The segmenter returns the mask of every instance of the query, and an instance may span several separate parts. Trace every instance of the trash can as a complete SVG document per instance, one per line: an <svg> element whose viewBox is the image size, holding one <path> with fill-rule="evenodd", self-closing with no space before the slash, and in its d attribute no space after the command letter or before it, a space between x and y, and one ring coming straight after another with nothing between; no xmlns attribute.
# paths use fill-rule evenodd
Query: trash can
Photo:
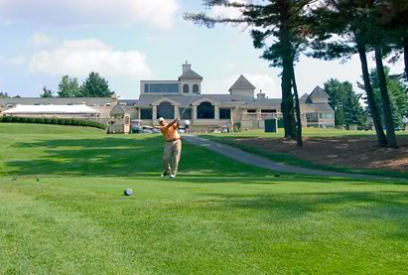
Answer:
<svg viewBox="0 0 408 275"><path fill-rule="evenodd" d="M278 126L277 119L273 118L269 118L271 119L265 119L265 132L273 133L277 133L278 131Z"/></svg>

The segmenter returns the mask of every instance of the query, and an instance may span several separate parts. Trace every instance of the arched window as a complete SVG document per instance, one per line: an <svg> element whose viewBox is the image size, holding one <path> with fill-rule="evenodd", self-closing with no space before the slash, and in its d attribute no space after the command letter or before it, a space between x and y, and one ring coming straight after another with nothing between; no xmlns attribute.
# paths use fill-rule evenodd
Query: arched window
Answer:
<svg viewBox="0 0 408 275"><path fill-rule="evenodd" d="M163 102L158 106L157 107L157 118L164 117L162 118L169 119L173 119L174 117L174 107L171 103L167 102Z"/></svg>
<svg viewBox="0 0 408 275"><path fill-rule="evenodd" d="M209 102L203 102L198 106L197 107L197 118L200 119L214 119L214 106Z"/></svg>
<svg viewBox="0 0 408 275"><path fill-rule="evenodd" d="M197 93L198 95L199 91L199 85L195 84L193 86L193 93Z"/></svg>
<svg viewBox="0 0 408 275"><path fill-rule="evenodd" d="M183 93L189 93L189 86L186 84L184 84L183 87Z"/></svg>

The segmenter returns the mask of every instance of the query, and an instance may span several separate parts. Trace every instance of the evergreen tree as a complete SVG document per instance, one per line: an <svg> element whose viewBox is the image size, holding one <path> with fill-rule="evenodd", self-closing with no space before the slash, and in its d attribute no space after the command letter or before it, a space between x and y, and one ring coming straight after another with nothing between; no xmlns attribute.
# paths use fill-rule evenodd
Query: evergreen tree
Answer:
<svg viewBox="0 0 408 275"><path fill-rule="evenodd" d="M330 98L329 103L335 111L335 120L336 126L341 126L345 125L348 126L351 124L356 124L361 126L365 124L365 113L364 108L360 105L360 100L362 96L355 93L353 89L353 85L349 82L341 82L336 79L330 79L324 85L325 87L325 91L329 94Z"/></svg>
<svg viewBox="0 0 408 275"><path fill-rule="evenodd" d="M407 98L406 87L400 79L396 76L390 75L390 70L386 66L385 73L391 108L392 118L395 125L401 125L403 116L407 113ZM381 99L380 86L377 72L374 68L370 73L370 77L372 84L375 100L379 113L382 119L382 124L385 125L382 104ZM360 83L360 88L363 88Z"/></svg>
<svg viewBox="0 0 408 275"><path fill-rule="evenodd" d="M91 72L88 77L84 82L80 89L80 96L83 97L111 97L114 93L109 87L108 81L101 77L98 73L94 72Z"/></svg>
<svg viewBox="0 0 408 275"><path fill-rule="evenodd" d="M310 33L313 40L311 44L314 51L311 55L317 58L324 59L347 58L357 53L360 59L363 78L364 87L370 112L376 132L378 145L383 147L388 145L388 141L383 130L382 125L370 80L370 76L367 59L367 52L373 49L373 44L374 39L371 37L373 33L372 28L373 23L370 14L372 1L360 0L322 0L323 5L315 6L309 16ZM390 135L390 146L396 145ZM377 54L377 60L378 66L381 58Z"/></svg>
<svg viewBox="0 0 408 275"><path fill-rule="evenodd" d="M306 23L304 15L308 4L317 0L290 1L286 0L252 1L244 2L237 2L226 0L204 0L204 5L211 7L215 7L219 6L233 8L240 12L241 18L229 18L211 17L203 13L195 14L186 14L185 18L201 25L212 27L217 23L228 23L245 24L253 28L251 32L255 48L265 49L262 58L269 61L273 67L282 67L282 72L281 77L282 81L281 85L282 91L282 103L281 107L283 115L285 133L285 137L290 138L297 137L298 145L302 146L299 98L297 91L294 64L297 61L299 52L303 49L306 42L305 35L307 32L305 30ZM296 121L294 117L294 110L296 107ZM291 92L293 87L294 93Z"/></svg>
<svg viewBox="0 0 408 275"><path fill-rule="evenodd" d="M40 95L41 98L50 98L54 97L53 94L52 90L46 88L48 87L44 86L43 89L43 94Z"/></svg>
<svg viewBox="0 0 408 275"><path fill-rule="evenodd" d="M78 82L76 78L70 78L70 77L66 75L67 76L63 76L58 86L58 97L62 97L66 98L73 97L77 97L81 96L80 92L80 88Z"/></svg>
<svg viewBox="0 0 408 275"><path fill-rule="evenodd" d="M0 93L0 98L10 98L10 97L7 93L1 92Z"/></svg>
<svg viewBox="0 0 408 275"><path fill-rule="evenodd" d="M365 113L363 108L360 103L360 100L362 95L358 95L351 90L352 91L347 91L345 97L343 107L344 112L344 116L345 126L349 126L353 124L363 126L361 125L365 125Z"/></svg>

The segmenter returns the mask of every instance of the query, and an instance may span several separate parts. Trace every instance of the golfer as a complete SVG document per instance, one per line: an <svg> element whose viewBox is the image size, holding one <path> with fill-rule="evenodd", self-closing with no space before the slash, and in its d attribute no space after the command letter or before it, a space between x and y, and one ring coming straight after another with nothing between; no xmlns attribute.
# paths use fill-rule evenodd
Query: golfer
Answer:
<svg viewBox="0 0 408 275"><path fill-rule="evenodd" d="M190 119L189 121L188 119L184 121L185 126L185 130L187 133L191 131L189 130L190 128Z"/></svg>
<svg viewBox="0 0 408 275"><path fill-rule="evenodd" d="M170 178L174 179L176 176L178 168L178 164L181 156L181 152L182 146L180 136L178 132L179 124L179 118L177 118L171 122L167 123L164 118L160 117L158 120L161 126L160 130L166 142L163 154L163 174L160 176L163 178L170 174Z"/></svg>

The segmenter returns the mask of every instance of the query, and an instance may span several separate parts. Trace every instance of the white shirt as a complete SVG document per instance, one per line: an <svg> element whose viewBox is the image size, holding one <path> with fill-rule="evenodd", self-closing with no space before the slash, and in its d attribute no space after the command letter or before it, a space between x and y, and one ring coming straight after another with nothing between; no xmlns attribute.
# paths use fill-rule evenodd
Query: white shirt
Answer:
<svg viewBox="0 0 408 275"><path fill-rule="evenodd" d="M185 120L184 123L186 125L190 125L190 121L189 120Z"/></svg>
<svg viewBox="0 0 408 275"><path fill-rule="evenodd" d="M408 118L404 116L402 120L403 123L406 124L408 123Z"/></svg>

